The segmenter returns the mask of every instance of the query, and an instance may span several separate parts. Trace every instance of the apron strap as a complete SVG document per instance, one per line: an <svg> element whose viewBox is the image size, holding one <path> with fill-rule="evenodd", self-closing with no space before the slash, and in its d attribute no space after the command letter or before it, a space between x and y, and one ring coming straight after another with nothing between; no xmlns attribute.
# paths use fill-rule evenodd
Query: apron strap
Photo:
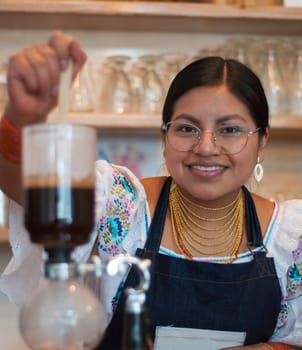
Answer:
<svg viewBox="0 0 302 350"><path fill-rule="evenodd" d="M163 232L164 228L169 199L170 187L172 182L172 178L170 175L165 181L161 190L156 206L152 221L149 229L148 236L144 248L151 251L158 252L160 247Z"/></svg>
<svg viewBox="0 0 302 350"><path fill-rule="evenodd" d="M250 193L247 188L244 186L242 186L245 198L245 214L247 233L248 243L249 247L253 246L255 247L259 247L263 246L263 242L261 229L256 211L255 205L252 197Z"/></svg>

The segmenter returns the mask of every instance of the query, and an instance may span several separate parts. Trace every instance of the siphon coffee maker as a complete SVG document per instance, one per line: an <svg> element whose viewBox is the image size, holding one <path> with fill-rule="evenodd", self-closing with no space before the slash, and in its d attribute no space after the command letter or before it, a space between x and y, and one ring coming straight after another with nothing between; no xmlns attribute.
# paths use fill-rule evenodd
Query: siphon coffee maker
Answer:
<svg viewBox="0 0 302 350"><path fill-rule="evenodd" d="M131 264L136 267L140 277L139 290L146 290L149 285L149 262L125 255L115 257L103 264L97 256L93 256L90 263L77 264L73 257L75 248L88 242L95 225L95 164L97 151L97 130L87 126L58 123L59 124L37 124L23 128L22 146L24 223L31 241L43 247L45 254L43 266L44 278L41 278L40 288L21 308L19 320L20 331L27 345L34 350L92 350L100 341L104 333L106 320L102 304L93 292L82 283L86 274L93 273L98 279L105 273L110 276L119 272L125 273Z"/></svg>

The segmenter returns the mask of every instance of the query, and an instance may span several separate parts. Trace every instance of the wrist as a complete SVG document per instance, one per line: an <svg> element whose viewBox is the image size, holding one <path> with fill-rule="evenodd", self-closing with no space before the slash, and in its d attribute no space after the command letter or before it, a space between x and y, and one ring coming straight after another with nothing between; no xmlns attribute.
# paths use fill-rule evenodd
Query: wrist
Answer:
<svg viewBox="0 0 302 350"><path fill-rule="evenodd" d="M4 118L14 127L18 129L22 129L23 126L22 121L26 118L21 118L21 114L16 114L16 113L9 103L7 103L4 110L2 118Z"/></svg>
<svg viewBox="0 0 302 350"><path fill-rule="evenodd" d="M21 153L22 133L22 129L16 126L3 115L0 121L0 153L2 157L8 161L13 163L20 164L21 162Z"/></svg>

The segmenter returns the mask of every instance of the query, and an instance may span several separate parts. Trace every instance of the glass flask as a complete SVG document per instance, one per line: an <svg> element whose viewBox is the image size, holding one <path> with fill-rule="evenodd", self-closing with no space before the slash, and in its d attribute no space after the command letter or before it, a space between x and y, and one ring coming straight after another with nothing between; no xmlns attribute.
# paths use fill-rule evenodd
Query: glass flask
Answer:
<svg viewBox="0 0 302 350"><path fill-rule="evenodd" d="M32 350L93 350L99 344L105 331L106 323L106 314L100 301L92 291L84 285L81 281L88 272L94 272L96 277L101 278L105 272L109 277L121 272L124 276L129 269L129 265L134 267L139 276L139 283L134 290L138 293L144 293L150 286L150 275L149 270L150 260L142 260L126 254L122 254L109 259L104 265L97 256L92 256L92 263L78 264L73 262L45 263L45 279L42 287L25 302L21 309L19 317L19 328L25 342Z"/></svg>
<svg viewBox="0 0 302 350"><path fill-rule="evenodd" d="M91 291L75 278L64 279L47 279L42 288L29 302L25 304L20 313L20 330L23 337L28 346L33 350L90 350L97 346L103 335L105 328L105 314L102 305L97 298Z"/></svg>

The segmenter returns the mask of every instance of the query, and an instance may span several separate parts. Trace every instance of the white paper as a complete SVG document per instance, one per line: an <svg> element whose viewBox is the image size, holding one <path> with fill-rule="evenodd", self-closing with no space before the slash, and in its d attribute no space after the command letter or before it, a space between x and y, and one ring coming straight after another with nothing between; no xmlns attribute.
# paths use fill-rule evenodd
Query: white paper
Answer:
<svg viewBox="0 0 302 350"><path fill-rule="evenodd" d="M200 329L169 327L157 327L156 332L154 346L154 350L182 350L186 349L191 350L198 350L202 349L211 350L218 350L227 347L243 345L246 334L245 332L237 332L221 331Z"/></svg>

